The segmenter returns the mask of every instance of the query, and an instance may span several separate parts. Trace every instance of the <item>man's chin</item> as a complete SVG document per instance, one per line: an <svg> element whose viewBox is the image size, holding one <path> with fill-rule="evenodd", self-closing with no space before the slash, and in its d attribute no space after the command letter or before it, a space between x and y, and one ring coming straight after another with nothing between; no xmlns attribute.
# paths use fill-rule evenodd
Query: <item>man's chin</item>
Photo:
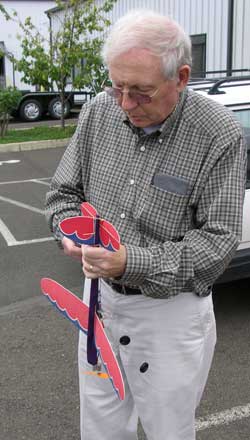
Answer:
<svg viewBox="0 0 250 440"><path fill-rule="evenodd" d="M137 127L144 128L150 125L151 124L150 121L147 120L139 117L136 117L128 116L129 119L132 124Z"/></svg>

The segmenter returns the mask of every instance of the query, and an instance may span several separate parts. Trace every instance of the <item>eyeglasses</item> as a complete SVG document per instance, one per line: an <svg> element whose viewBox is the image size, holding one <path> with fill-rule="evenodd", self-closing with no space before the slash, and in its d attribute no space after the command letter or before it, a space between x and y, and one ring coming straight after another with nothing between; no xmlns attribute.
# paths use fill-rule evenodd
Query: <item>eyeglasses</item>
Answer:
<svg viewBox="0 0 250 440"><path fill-rule="evenodd" d="M106 93L110 96L118 100L122 99L123 95L127 94L130 99L134 101L138 104L148 104L152 102L152 98L158 93L159 89L159 88L156 89L153 94L149 95L136 92L132 91L123 91L119 88L112 87L108 86L104 86L103 88Z"/></svg>

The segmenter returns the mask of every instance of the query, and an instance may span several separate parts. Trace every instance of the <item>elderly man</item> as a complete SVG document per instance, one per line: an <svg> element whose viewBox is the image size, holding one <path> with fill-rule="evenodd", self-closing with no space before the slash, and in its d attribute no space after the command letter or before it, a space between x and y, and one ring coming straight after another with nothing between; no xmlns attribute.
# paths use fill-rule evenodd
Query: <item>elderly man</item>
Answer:
<svg viewBox="0 0 250 440"><path fill-rule="evenodd" d="M81 409L81 440L136 440L138 416L141 421L148 440L195 440L195 410L199 402L206 382L214 351L216 333L211 291L213 283L226 267L233 255L241 235L242 211L245 175L246 152L240 126L226 109L186 88L190 73L191 59L191 45L188 37L176 22L149 11L135 11L121 18L114 26L103 49L103 56L109 72L110 85L105 87L105 91L83 107L77 129L57 169L47 196L47 213L52 230L62 245L66 254L80 259L85 277L84 299L88 302L90 279L100 278L100 297L104 326L122 369L126 390L126 401L120 402L114 393L110 382L81 373L88 368L86 358L86 336L80 336L79 349L79 366ZM80 204L84 201L91 203L102 217L112 222L119 232L122 245L118 252L113 253L102 248L86 246L80 248L70 240L60 236L58 225L63 218L79 214Z"/></svg>

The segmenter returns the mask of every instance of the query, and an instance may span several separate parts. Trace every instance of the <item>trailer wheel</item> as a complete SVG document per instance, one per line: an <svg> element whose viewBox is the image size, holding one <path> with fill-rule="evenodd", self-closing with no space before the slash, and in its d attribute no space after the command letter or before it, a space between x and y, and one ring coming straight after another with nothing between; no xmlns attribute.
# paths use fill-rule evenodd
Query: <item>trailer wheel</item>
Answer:
<svg viewBox="0 0 250 440"><path fill-rule="evenodd" d="M48 108L48 111L50 115L53 119L61 119L61 115L62 109L61 101L59 97L56 97L50 101ZM66 118L69 116L70 112L70 105L69 101L66 101L64 105L64 117Z"/></svg>
<svg viewBox="0 0 250 440"><path fill-rule="evenodd" d="M21 119L28 122L37 121L41 119L43 111L41 103L38 100L34 99L27 99L21 104L19 112Z"/></svg>

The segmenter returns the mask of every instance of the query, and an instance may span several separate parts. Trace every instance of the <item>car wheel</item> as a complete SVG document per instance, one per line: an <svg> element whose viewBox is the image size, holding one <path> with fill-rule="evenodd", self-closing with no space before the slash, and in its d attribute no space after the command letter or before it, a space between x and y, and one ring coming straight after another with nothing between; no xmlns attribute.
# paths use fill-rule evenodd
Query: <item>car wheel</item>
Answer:
<svg viewBox="0 0 250 440"><path fill-rule="evenodd" d="M34 99L27 99L21 104L19 113L22 120L29 122L37 121L41 119L43 110L41 104L38 100Z"/></svg>
<svg viewBox="0 0 250 440"><path fill-rule="evenodd" d="M50 115L53 119L61 119L61 115L62 109L61 101L59 97L58 97L51 100L48 107L48 111ZM64 105L64 117L66 118L69 116L70 112L70 105L69 101L66 101Z"/></svg>

